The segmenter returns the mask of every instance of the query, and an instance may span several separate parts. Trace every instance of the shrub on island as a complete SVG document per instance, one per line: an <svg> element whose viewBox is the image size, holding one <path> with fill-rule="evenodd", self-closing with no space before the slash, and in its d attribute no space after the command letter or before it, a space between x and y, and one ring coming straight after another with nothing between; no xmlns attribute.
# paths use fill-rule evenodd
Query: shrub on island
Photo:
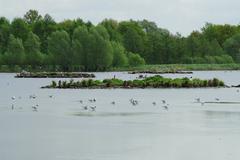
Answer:
<svg viewBox="0 0 240 160"><path fill-rule="evenodd" d="M134 80L128 80L114 79L116 78L110 79L105 79L101 81L99 80L95 80L91 79L78 81L71 80L68 82L59 80L58 82L54 81L49 85L41 88L87 88L91 89L104 88L194 88L215 87L223 87L225 86L224 82L215 78L207 80L196 79L184 78L177 78L173 79L169 78L165 78L161 76L157 75L158 76L148 77L141 80L138 79Z"/></svg>

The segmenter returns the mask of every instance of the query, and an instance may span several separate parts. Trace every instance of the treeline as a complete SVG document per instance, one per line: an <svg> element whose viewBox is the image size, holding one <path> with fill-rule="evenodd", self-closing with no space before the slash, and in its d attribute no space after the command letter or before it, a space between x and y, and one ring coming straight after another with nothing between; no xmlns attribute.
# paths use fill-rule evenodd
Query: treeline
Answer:
<svg viewBox="0 0 240 160"><path fill-rule="evenodd" d="M101 71L110 68L117 67L136 66L145 64L215 64L240 63L240 26L207 24L199 31L193 31L188 37L184 37L179 34L171 34L168 30L160 28L154 23L146 20L140 21L132 21L134 20L120 22L110 19L106 19L97 25L94 25L90 22L85 22L81 19L67 20L58 23L48 14L42 16L35 10L30 10L25 14L23 18L14 18L11 22L4 17L0 17L0 65L38 67L51 66L63 70Z"/></svg>

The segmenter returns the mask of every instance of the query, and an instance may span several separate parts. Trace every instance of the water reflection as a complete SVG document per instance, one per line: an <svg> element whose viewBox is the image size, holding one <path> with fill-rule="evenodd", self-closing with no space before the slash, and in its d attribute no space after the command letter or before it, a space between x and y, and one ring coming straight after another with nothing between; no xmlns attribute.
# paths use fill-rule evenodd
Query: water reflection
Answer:
<svg viewBox="0 0 240 160"><path fill-rule="evenodd" d="M84 112L75 112L77 113L72 113L71 115L83 117L115 117L120 116L118 117L137 116L152 115L156 115L160 113L144 112L131 112L133 113L127 112L119 112L115 113L103 112L97 112L93 113L87 112L88 113Z"/></svg>
<svg viewBox="0 0 240 160"><path fill-rule="evenodd" d="M236 111L211 111L207 110L209 111L203 111L206 116L206 118L210 119L217 118L221 119L224 118L240 118L240 112Z"/></svg>

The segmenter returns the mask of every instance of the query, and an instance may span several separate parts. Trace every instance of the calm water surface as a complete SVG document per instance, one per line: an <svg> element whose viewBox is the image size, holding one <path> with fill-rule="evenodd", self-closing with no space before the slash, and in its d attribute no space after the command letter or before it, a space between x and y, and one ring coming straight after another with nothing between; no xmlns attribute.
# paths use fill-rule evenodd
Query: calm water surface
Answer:
<svg viewBox="0 0 240 160"><path fill-rule="evenodd" d="M216 102L215 98L219 98L223 102L240 102L240 94L236 88L208 89L136 89L129 90L119 89L89 90L62 90L40 89L41 86L49 84L52 79L15 79L13 74L0 74L0 160L161 160L240 160L240 104L204 104L194 103L196 98L201 98L202 101L209 102ZM229 85L236 85L240 84L240 72L236 71L221 71L217 72L196 72L192 75L163 75L167 77L184 77L211 78L215 77L223 80ZM128 79L133 79L139 75L130 75L126 73L96 73L98 79L110 78L116 75L117 78ZM85 105L97 107L95 112L82 110ZM129 101L130 97L139 101L139 105L133 107ZM168 111L163 108L162 100L166 100L169 108ZM38 112L34 112L31 108L38 104ZM87 100L96 98L97 103L91 103ZM37 95L36 99L30 99L29 95ZM83 100L83 105L78 101ZM14 104L14 110L10 109ZM54 98L49 98L50 94ZM10 99L15 96L15 100ZM115 105L110 104L115 101ZM156 102L155 106L151 103Z"/></svg>

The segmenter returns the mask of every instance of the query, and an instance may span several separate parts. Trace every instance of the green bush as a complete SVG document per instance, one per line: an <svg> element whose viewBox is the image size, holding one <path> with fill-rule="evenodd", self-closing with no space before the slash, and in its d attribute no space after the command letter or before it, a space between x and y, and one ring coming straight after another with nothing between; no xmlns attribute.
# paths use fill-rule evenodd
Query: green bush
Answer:
<svg viewBox="0 0 240 160"><path fill-rule="evenodd" d="M130 53L128 53L128 60L129 64L131 67L140 66L145 64L145 60L138 54Z"/></svg>
<svg viewBox="0 0 240 160"><path fill-rule="evenodd" d="M214 57L210 56L205 56L205 59L206 63L211 64L215 64L216 62Z"/></svg>
<svg viewBox="0 0 240 160"><path fill-rule="evenodd" d="M200 57L194 57L192 60L193 63L196 64L205 64L206 62L206 60L204 58Z"/></svg>
<svg viewBox="0 0 240 160"><path fill-rule="evenodd" d="M52 81L51 87L54 88L56 88L57 84L55 81Z"/></svg>

